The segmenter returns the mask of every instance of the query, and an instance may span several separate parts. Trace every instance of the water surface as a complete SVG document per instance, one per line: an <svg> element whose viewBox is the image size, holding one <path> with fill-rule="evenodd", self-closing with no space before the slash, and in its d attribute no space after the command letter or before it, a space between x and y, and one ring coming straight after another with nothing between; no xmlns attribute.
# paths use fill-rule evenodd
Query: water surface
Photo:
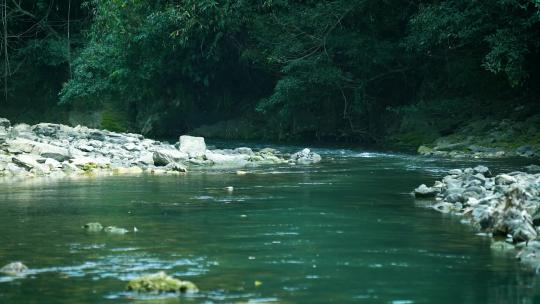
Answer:
<svg viewBox="0 0 540 304"><path fill-rule="evenodd" d="M325 159L321 164L309 166L254 167L247 176L237 176L234 170L196 171L181 177L109 177L50 180L32 180L0 184L0 264L21 260L31 268L31 274L22 280L0 276L0 303L202 303L529 303L540 302L540 285L534 276L522 271L514 259L494 254L489 250L489 239L477 234L458 220L419 206L409 193L417 184L433 182L449 169L480 164L477 160L444 161L400 154L375 153L349 150L319 149ZM124 292L127 281L135 276L161 271L197 283L201 293L188 297L146 297ZM123 236L84 233L81 227L85 222L94 222L139 230ZM528 162L518 161L483 162L499 172L522 168ZM233 185L232 194L222 189Z"/></svg>

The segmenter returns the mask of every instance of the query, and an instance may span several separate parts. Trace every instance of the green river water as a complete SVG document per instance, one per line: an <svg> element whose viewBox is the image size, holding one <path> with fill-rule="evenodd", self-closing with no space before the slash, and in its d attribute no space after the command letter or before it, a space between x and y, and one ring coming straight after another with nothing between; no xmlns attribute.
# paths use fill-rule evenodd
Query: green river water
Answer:
<svg viewBox="0 0 540 304"><path fill-rule="evenodd" d="M232 170L194 171L179 177L110 177L4 182L0 185L0 265L19 260L31 268L28 277L16 279L0 275L0 303L346 303L540 303L540 285L536 277L522 270L514 259L492 253L489 239L472 231L458 219L420 206L409 193L420 183L431 183L450 169L485 164L499 172L521 169L528 162L516 161L435 160L402 154L371 153L351 150L319 149L324 161L316 165L248 168L251 174L239 176ZM126 283L130 278L163 270L171 275L197 283L201 292L192 296L146 297L125 292ZM120 236L84 233L80 225L94 221L131 229L137 226L138 232ZM232 194L222 189L227 186L235 186Z"/></svg>

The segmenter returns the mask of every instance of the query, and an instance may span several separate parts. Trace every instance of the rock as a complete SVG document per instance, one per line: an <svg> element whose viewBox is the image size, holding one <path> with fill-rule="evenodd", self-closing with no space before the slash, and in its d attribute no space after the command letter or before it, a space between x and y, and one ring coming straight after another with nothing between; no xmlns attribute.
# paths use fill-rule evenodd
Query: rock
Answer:
<svg viewBox="0 0 540 304"><path fill-rule="evenodd" d="M420 198L429 198L434 197L437 195L438 191L436 188L427 187L424 183L414 190L415 197Z"/></svg>
<svg viewBox="0 0 540 304"><path fill-rule="evenodd" d="M103 231L110 234L125 234L129 232L129 230L123 228L119 228L114 226L108 226L104 228Z"/></svg>
<svg viewBox="0 0 540 304"><path fill-rule="evenodd" d="M240 167L267 164L297 163L310 164L320 161L320 155L313 153L308 149L298 152L290 159L275 149L265 148L255 153L251 148L243 147L233 149L207 150L203 137L181 136L177 148L164 142L154 141L137 134L121 133L92 129L83 126L71 127L58 124L42 123L32 126L21 124L11 127L9 123L0 119L0 176L10 176L29 177L45 175L57 177L67 174L82 174L91 172L101 174L139 174L145 171L155 174L176 174L187 172L188 166L227 166ZM158 170L153 166L166 167Z"/></svg>
<svg viewBox="0 0 540 304"><path fill-rule="evenodd" d="M0 273L2 273L13 276L21 276L25 274L28 270L27 266L20 262L12 262L0 268Z"/></svg>
<svg viewBox="0 0 540 304"><path fill-rule="evenodd" d="M480 230L495 237L506 238L506 242L494 242L491 247L495 252L511 252L515 246L507 243L514 243L518 249L522 250L519 255L523 263L540 273L540 242L537 241L540 231L540 183L540 175L515 172L490 177L489 168L478 166L473 169L469 168L465 169L461 175L453 174L444 177L437 185L436 189L443 189L436 194L436 202L431 206L437 210L445 213L450 212L464 217L464 221L468 222ZM434 189L421 184L422 192Z"/></svg>
<svg viewBox="0 0 540 304"><path fill-rule="evenodd" d="M0 118L0 127L4 127L2 128L7 129L11 127L11 124L9 120L5 118Z"/></svg>
<svg viewBox="0 0 540 304"><path fill-rule="evenodd" d="M461 169L451 169L453 170L450 170L449 169L448 174L453 175L458 175L458 176L464 173L462 171Z"/></svg>
<svg viewBox="0 0 540 304"><path fill-rule="evenodd" d="M432 206L433 208L434 209L442 213L449 213L454 209L454 205L450 203L445 202L441 202Z"/></svg>
<svg viewBox="0 0 540 304"><path fill-rule="evenodd" d="M186 167L180 164L176 163L171 163L166 166L165 167L166 170L169 171L185 173L189 172L188 171Z"/></svg>
<svg viewBox="0 0 540 304"><path fill-rule="evenodd" d="M509 185L515 183L516 183L516 178L512 176L505 174L500 174L502 175L498 175L495 179L495 184L500 185Z"/></svg>
<svg viewBox="0 0 540 304"><path fill-rule="evenodd" d="M490 170L486 166L478 165L480 166L476 166L473 170L477 173L479 173L485 176L491 176Z"/></svg>
<svg viewBox="0 0 540 304"><path fill-rule="evenodd" d="M27 172L28 171L21 167L20 167L13 163L8 163L4 171L6 171L10 173L10 175L16 176Z"/></svg>
<svg viewBox="0 0 540 304"><path fill-rule="evenodd" d="M126 144L122 147L126 150L131 152L134 151L141 151L141 148L137 145L131 142L130 142Z"/></svg>
<svg viewBox="0 0 540 304"><path fill-rule="evenodd" d="M89 145L85 143L80 143L75 147L80 150L86 152L93 152L96 148L93 146Z"/></svg>
<svg viewBox="0 0 540 304"><path fill-rule="evenodd" d="M71 160L71 163L84 171L90 171L94 169L110 167L111 163L111 159L104 157L78 157Z"/></svg>
<svg viewBox="0 0 540 304"><path fill-rule="evenodd" d="M100 223L96 222L91 222L82 226L82 228L89 232L100 232L103 230L103 226Z"/></svg>
<svg viewBox="0 0 540 304"><path fill-rule="evenodd" d="M51 158L47 158L44 163L50 170L54 170L62 168L62 164L56 160Z"/></svg>
<svg viewBox="0 0 540 304"><path fill-rule="evenodd" d="M204 155L206 151L206 146L205 141L203 137L197 137L185 135L181 135L179 139L180 145L179 149L180 151L188 154L190 158L200 157Z"/></svg>
<svg viewBox="0 0 540 304"><path fill-rule="evenodd" d="M236 175L247 175L248 173L248 172L240 170L238 170L237 172L236 170Z"/></svg>
<svg viewBox="0 0 540 304"><path fill-rule="evenodd" d="M301 151L298 152L291 155L291 160L299 164L310 164L317 163L321 161L321 156L318 154L311 152L310 149L306 148Z"/></svg>
<svg viewBox="0 0 540 304"><path fill-rule="evenodd" d="M46 158L52 158L61 162L70 159L70 154L68 149L60 147L45 143L38 142L23 138L18 138L11 140L7 140L6 143L12 148L20 151L25 153L29 153L39 155Z"/></svg>
<svg viewBox="0 0 540 304"><path fill-rule="evenodd" d="M449 202L450 203L454 204L460 202L458 203L462 203L466 200L465 199L462 194L458 193L451 193L445 197L445 201Z"/></svg>
<svg viewBox="0 0 540 304"><path fill-rule="evenodd" d="M207 159L211 161L215 164L222 165L226 165L240 167L245 166L248 162L250 155L246 154L236 154L230 155L215 153L209 150L207 150L206 155L205 155Z"/></svg>
<svg viewBox="0 0 540 304"><path fill-rule="evenodd" d="M75 165L67 162L63 162L62 165L62 171L67 174L76 173L82 170L80 169Z"/></svg>
<svg viewBox="0 0 540 304"><path fill-rule="evenodd" d="M20 155L14 156L12 159L13 163L27 170L28 171L32 169L32 168L41 167L41 166L37 161L35 157L28 154L22 154Z"/></svg>
<svg viewBox="0 0 540 304"><path fill-rule="evenodd" d="M127 286L127 290L142 293L194 293L198 292L197 286L191 282L187 281L183 281L169 276L164 272L158 272L158 273L146 275L136 278L130 281Z"/></svg>
<svg viewBox="0 0 540 304"><path fill-rule="evenodd" d="M234 187L232 186L228 186L223 189L230 193L232 193L234 191Z"/></svg>
<svg viewBox="0 0 540 304"><path fill-rule="evenodd" d="M150 153L145 151L140 153L138 158L131 163L143 166L154 166L155 164L154 165L153 153Z"/></svg>
<svg viewBox="0 0 540 304"><path fill-rule="evenodd" d="M165 166L172 163L177 163L185 161L188 159L188 154L184 152L172 149L158 149L160 150L156 150L153 154L153 162L155 166Z"/></svg>
<svg viewBox="0 0 540 304"><path fill-rule="evenodd" d="M539 242L535 241L526 242L526 246L520 251L516 257L524 265L531 270L537 275L540 271L540 251Z"/></svg>

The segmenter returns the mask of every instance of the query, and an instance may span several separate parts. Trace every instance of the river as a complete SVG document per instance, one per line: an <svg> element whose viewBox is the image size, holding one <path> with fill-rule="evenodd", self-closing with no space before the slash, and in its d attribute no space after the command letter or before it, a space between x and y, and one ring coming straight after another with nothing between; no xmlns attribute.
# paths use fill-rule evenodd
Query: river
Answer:
<svg viewBox="0 0 540 304"><path fill-rule="evenodd" d="M431 183L450 169L485 164L497 172L519 169L530 163L523 161L438 160L397 153L379 153L356 150L314 149L323 155L323 162L313 165L251 168L248 175L236 175L233 169L194 171L185 176L102 177L52 180L35 179L0 183L0 265L20 260L31 268L28 277L16 279L0 275L0 303L181 303L536 303L540 301L540 285L535 277L522 270L514 258L492 253L488 237L477 234L455 217L444 215L421 206L409 193L421 183ZM197 284L201 292L189 297L146 297L125 292L126 281L139 275L161 271ZM84 223L95 222L138 230L125 235L89 234L80 228ZM234 186L234 192L224 191L226 186ZM291 151L297 147L280 147Z"/></svg>

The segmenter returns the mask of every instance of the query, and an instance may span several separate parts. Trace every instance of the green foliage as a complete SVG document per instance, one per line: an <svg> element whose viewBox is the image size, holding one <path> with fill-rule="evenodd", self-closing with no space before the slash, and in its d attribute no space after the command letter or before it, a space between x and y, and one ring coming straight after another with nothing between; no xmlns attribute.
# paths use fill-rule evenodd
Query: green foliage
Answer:
<svg viewBox="0 0 540 304"><path fill-rule="evenodd" d="M540 79L540 2L536 0L505 0L483 1L457 0L401 0L391 1L369 0L290 1L278 0L251 1L243 0L107 0L69 1L27 0L21 9L10 1L10 33L26 32L28 24L34 24L30 35L10 40L10 64L18 70L8 75L8 95L15 105L22 103L28 106L45 99L43 108L51 109L59 96L63 109L102 111L102 126L114 130L133 130L156 136L168 136L190 131L204 125L211 126L236 125L228 122L243 121L242 125L270 130L253 134L268 134L280 139L380 141L389 135L401 132L401 142L419 142L427 138L451 133L464 121L498 113L510 116L508 109L531 104L538 99L540 92L536 85ZM69 40L67 33L67 19L72 19ZM36 89L28 94L28 86Z"/></svg>

